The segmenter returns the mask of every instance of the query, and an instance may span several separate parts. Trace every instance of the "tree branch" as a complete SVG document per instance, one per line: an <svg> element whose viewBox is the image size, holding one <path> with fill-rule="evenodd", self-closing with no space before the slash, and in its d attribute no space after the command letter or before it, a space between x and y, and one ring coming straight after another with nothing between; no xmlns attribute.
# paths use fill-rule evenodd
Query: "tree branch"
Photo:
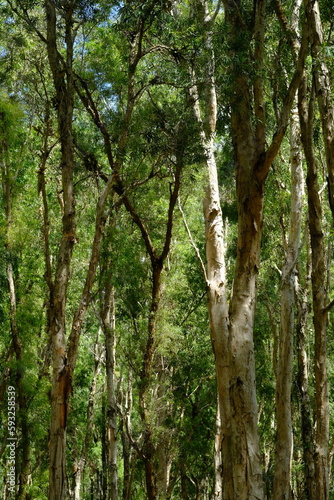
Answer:
<svg viewBox="0 0 334 500"><path fill-rule="evenodd" d="M263 181L266 177L273 161L277 154L285 134L286 129L289 123L290 112L297 90L302 78L304 66L308 48L308 30L307 23L304 22L302 34L302 39L294 74L290 83L288 91L283 103L282 109L280 115L277 128L270 145L266 152L260 158L255 167L255 172L259 180Z"/></svg>
<svg viewBox="0 0 334 500"><path fill-rule="evenodd" d="M197 258L198 258L205 281L207 284L207 275L205 265L201 256L199 250L194 241L191 232L187 223L185 215L181 205L180 199L178 196L178 207L182 216L183 223L185 227L191 245L195 251Z"/></svg>
<svg viewBox="0 0 334 500"><path fill-rule="evenodd" d="M328 313L334 306L334 299L324 308L323 309L322 313L323 311L323 315L324 314Z"/></svg>

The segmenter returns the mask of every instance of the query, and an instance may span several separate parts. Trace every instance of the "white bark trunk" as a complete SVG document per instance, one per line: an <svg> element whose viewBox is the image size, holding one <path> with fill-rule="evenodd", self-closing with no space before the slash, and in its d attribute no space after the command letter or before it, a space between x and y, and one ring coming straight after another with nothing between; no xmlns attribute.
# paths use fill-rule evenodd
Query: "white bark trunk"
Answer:
<svg viewBox="0 0 334 500"><path fill-rule="evenodd" d="M196 119L200 127L201 144L204 153L207 172L207 185L203 202L203 208L205 223L206 249L206 279L211 339L215 360L219 413L221 421L221 427L220 442L227 443L229 431L227 424L229 420L229 363L228 348L229 326L226 288L227 284L225 260L225 249L223 221L220 200L214 141L217 117L217 103L215 77L215 65L212 41L211 22L209 18L207 1L202 1L199 10L199 20L206 31L206 44L209 55L207 63L208 69L208 81L204 94L204 101L205 111L202 116L198 89L195 83L190 90L190 96L192 100ZM221 449L216 449L214 455L215 477L215 491L220 495L223 489L223 474L229 474L230 463L221 464ZM196 81L196 75L192 73L192 81Z"/></svg>
<svg viewBox="0 0 334 500"><path fill-rule="evenodd" d="M217 399L217 403L216 426L216 432L214 450L214 456L215 476L214 493L213 500L222 500L222 469L221 446L221 437L222 439L221 430L221 422L219 404L218 397Z"/></svg>
<svg viewBox="0 0 334 500"><path fill-rule="evenodd" d="M301 152L299 119L297 110L294 108L290 122L290 157L291 179L291 200L290 223L288 245L285 254L285 261L283 265L281 279L281 313L279 347L276 388L276 410L277 428L275 458L274 493L274 500L289 500L292 494L291 485L291 473L293 440L291 406L291 395L293 364L294 311L295 307L294 281L295 277L296 264L299 256L304 186L304 181Z"/></svg>

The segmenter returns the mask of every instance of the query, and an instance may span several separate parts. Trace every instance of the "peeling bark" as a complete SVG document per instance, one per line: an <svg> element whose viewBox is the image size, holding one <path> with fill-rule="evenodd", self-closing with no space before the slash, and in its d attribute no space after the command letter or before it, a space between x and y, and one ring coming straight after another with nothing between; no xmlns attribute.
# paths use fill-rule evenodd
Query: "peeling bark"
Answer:
<svg viewBox="0 0 334 500"><path fill-rule="evenodd" d="M49 500L65 500L67 492L66 479L66 428L68 408L68 401L71 389L69 380L66 374L67 366L65 335L65 319L66 297L73 248L76 240L75 231L75 207L73 177L74 163L72 127L73 109L73 90L72 67L73 43L71 28L73 5L68 2L66 17L66 38L67 52L66 61L67 65L65 78L65 70L58 54L57 45L56 25L57 21L55 3L51 0L45 0L45 7L47 26L47 46L48 56L57 98L58 118L58 124L61 148L63 201L64 209L62 224L62 237L57 259L51 308L50 329L52 340L52 385L50 443L49 447L50 461Z"/></svg>
<svg viewBox="0 0 334 500"><path fill-rule="evenodd" d="M74 190L74 151L72 127L73 113L74 85L72 66L74 37L72 29L74 5L73 1L68 1L64 7L66 55L64 60L59 53L57 46L57 19L56 6L53 0L45 0L45 7L47 26L47 48L49 61L56 93L61 154L63 220L62 221L62 236L58 253L52 292L50 291L50 328L52 340L52 363L53 367L50 442L50 471L49 500L64 500L66 496L66 430L69 401L72 390L72 380L77 357L81 329L90 299L98 263L101 244L107 217L106 206L109 195L114 184L114 176L110 176L97 201L95 229L91 255L81 299L73 319L68 345L66 341L66 302L73 248L76 241L75 199Z"/></svg>
<svg viewBox="0 0 334 500"><path fill-rule="evenodd" d="M304 0L307 19L309 26L309 33L313 67L312 67L315 85L315 92L321 118L324 144L325 148L328 177L328 186L329 204L331 209L333 220L334 218L334 108L330 78L330 73L324 55L324 39L318 0Z"/></svg>
<svg viewBox="0 0 334 500"><path fill-rule="evenodd" d="M217 103L215 77L215 64L212 37L212 21L209 16L207 0L198 3L197 17L205 32L205 43L209 54L207 63L208 81L204 95L204 112L201 112L199 92L195 83L197 75L191 70L191 77L193 84L189 92L193 106L194 114L200 129L200 136L201 144L204 154L207 173L207 184L203 201L203 210L205 222L206 250L206 267L204 271L204 277L206 281L211 341L215 359L216 375L217 382L218 412L220 423L219 437L216 436L216 447L214 456L215 474L215 498L222 499L223 477L230 474L230 463L226 462L222 464L221 449L229 440L229 401L226 396L229 390L229 366L228 349L229 325L226 287L227 283L225 263L225 247L223 221L220 202L217 169L215 157L214 139L217 119Z"/></svg>
<svg viewBox="0 0 334 500"><path fill-rule="evenodd" d="M294 72L279 115L277 127L270 144L266 147L262 78L255 78L253 86L247 75L238 67L238 60L234 59L231 69L233 80L231 111L232 138L234 149L238 213L238 232L237 255L233 287L229 310L229 318L230 422L230 445L225 448L223 443L223 463L233 463L231 477L227 477L227 487L233 493L223 495L223 499L239 498L243 500L263 498L263 482L257 423L257 408L255 378L255 366L253 336L253 329L256 299L257 277L260 261L260 251L263 219L264 185L272 162L277 154L289 122L290 112L301 77L307 50L307 41L306 30L304 26ZM229 40L230 47L248 60L250 42L253 36L251 28L243 17L243 12L235 4L225 1L226 20L229 31ZM263 71L263 59L265 24L265 1L259 0L254 3L254 38L255 42L254 55L257 72ZM254 117L252 109L252 91L254 96ZM243 33L242 40L239 33Z"/></svg>
<svg viewBox="0 0 334 500"><path fill-rule="evenodd" d="M313 147L313 114L315 95L313 87L308 108L306 98L306 77L299 90L299 110L301 126L302 139L307 165L307 183L308 199L309 229L311 242L312 270L311 275L313 306L315 391L315 451L314 455L317 499L322 500L327 500L329 495L328 445L329 439L329 407L327 365L327 340L328 312L326 308L326 288L327 278L325 252L324 237L322 225L322 207L321 200L319 195L317 165Z"/></svg>
<svg viewBox="0 0 334 500"><path fill-rule="evenodd" d="M294 108L290 122L290 156L291 178L291 197L290 224L288 242L281 277L281 313L279 347L276 388L276 410L277 428L275 458L274 491L274 500L288 499L292 498L291 474L293 443L291 396L293 368L293 344L295 321L295 291L295 273L301 245L300 236L301 230L304 187L304 179L301 153L300 132L298 111Z"/></svg>
<svg viewBox="0 0 334 500"><path fill-rule="evenodd" d="M310 500L317 500L315 476L314 451L314 436L312 416L312 410L309 392L308 369L309 363L306 340L309 303L310 285L310 256L308 251L308 260L305 290L301 290L301 285L296 277L295 290L297 301L298 312L297 327L297 350L298 366L297 383L300 396L301 420L301 427L303 447L303 454L305 473L305 497Z"/></svg>

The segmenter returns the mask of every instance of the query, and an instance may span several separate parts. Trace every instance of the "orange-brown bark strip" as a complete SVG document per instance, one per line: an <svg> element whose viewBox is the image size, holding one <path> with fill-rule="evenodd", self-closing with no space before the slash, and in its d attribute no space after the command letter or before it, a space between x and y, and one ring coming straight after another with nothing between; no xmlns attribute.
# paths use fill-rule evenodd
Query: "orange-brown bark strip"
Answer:
<svg viewBox="0 0 334 500"><path fill-rule="evenodd" d="M66 46L67 51L65 67L58 53L56 27L57 20L55 4L52 0L45 0L45 8L47 28L47 49L50 68L52 73L57 102L58 124L60 139L61 155L62 187L64 212L62 222L62 236L58 253L55 274L52 303L50 303L50 328L52 339L52 388L50 442L49 452L50 458L49 500L64 500L67 494L66 481L66 458L65 454L66 442L66 427L69 395L71 390L71 385L67 375L67 366L65 335L65 320L66 298L73 249L76 239L74 186L73 181L74 159L72 127L73 109L73 81L72 74L73 38L71 34L71 18L74 6L72 2L67 2L66 27Z"/></svg>

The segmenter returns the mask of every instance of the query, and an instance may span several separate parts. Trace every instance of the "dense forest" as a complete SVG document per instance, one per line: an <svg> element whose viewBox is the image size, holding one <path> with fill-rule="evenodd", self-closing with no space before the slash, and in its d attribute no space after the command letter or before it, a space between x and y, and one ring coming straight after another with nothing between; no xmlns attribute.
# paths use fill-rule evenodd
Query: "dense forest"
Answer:
<svg viewBox="0 0 334 500"><path fill-rule="evenodd" d="M3 499L34 500L328 500L334 497L333 459L334 453L334 297L333 293L334 169L334 8L332 0L0 0L0 156L1 194L0 217L0 494Z"/></svg>

